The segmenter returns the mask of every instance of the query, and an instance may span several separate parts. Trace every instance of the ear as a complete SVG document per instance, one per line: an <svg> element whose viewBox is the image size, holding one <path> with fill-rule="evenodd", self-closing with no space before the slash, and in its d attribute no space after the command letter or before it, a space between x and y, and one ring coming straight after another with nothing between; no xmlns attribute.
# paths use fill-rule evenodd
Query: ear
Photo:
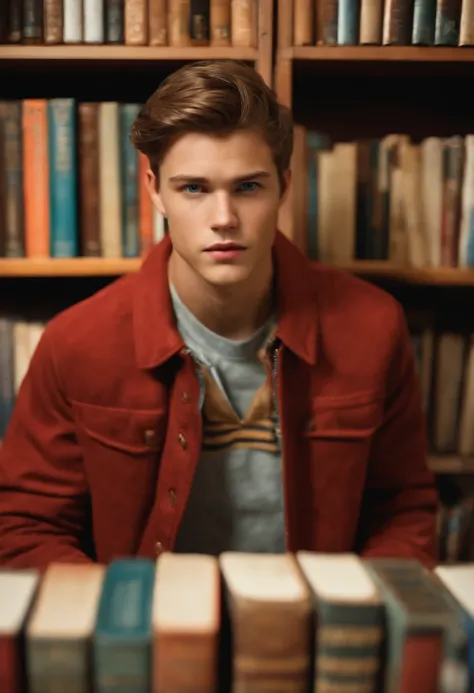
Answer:
<svg viewBox="0 0 474 693"><path fill-rule="evenodd" d="M160 213L166 218L166 213L163 204L161 195L159 189L158 181L155 175L150 168L146 172L146 186L151 199L153 204Z"/></svg>
<svg viewBox="0 0 474 693"><path fill-rule="evenodd" d="M288 196L291 180L291 169L287 169L283 174L282 179L282 188L280 198L280 203L282 206L285 202Z"/></svg>

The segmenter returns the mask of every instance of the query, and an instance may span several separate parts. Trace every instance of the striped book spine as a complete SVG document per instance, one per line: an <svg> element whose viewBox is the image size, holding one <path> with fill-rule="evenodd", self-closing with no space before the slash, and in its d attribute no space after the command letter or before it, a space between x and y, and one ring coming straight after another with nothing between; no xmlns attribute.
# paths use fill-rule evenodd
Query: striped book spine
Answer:
<svg viewBox="0 0 474 693"><path fill-rule="evenodd" d="M314 651L315 663L314 689L320 693L375 693L382 662L382 645L384 633L384 605L377 587L358 556L349 553L337 555L302 551L297 553L297 560L313 594L316 617L315 646Z"/></svg>

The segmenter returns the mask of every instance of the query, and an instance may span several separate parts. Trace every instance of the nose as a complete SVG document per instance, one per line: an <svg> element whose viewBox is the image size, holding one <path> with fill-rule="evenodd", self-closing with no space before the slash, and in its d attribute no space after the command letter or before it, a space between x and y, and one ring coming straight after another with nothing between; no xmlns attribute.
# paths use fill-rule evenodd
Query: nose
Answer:
<svg viewBox="0 0 474 693"><path fill-rule="evenodd" d="M238 223L237 216L232 197L229 193L223 191L219 191L212 196L211 221L211 228L215 231L237 228Z"/></svg>

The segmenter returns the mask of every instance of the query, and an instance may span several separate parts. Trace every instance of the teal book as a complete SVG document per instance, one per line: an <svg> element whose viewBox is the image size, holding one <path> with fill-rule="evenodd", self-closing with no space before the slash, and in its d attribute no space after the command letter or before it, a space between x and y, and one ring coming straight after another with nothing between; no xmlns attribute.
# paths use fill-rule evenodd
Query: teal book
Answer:
<svg viewBox="0 0 474 693"><path fill-rule="evenodd" d="M94 637L94 675L95 693L147 693L151 690L152 658L152 614L155 573L155 564L151 559L135 558L131 559L117 559L108 564L100 601Z"/></svg>
<svg viewBox="0 0 474 693"><path fill-rule="evenodd" d="M120 134L121 175L122 197L122 249L123 257L138 257L140 252L140 231L139 224L140 220L139 205L139 162L138 153L129 139L133 123L139 112L140 104L120 104L119 108Z"/></svg>
<svg viewBox="0 0 474 693"><path fill-rule="evenodd" d="M376 582L384 600L386 612L386 635L387 643L384 672L384 693L407 693L411 691L418 693L438 693L447 654L447 642L457 623L458 617L456 610L446 595L446 591L437 579L415 559L389 558L365 559L365 564Z"/></svg>
<svg viewBox="0 0 474 693"><path fill-rule="evenodd" d="M297 553L298 564L312 592L315 613L314 666L314 691L327 691L376 693L382 665L382 649L384 634L384 605L379 590L359 557L351 553L332 554L301 551Z"/></svg>
<svg viewBox="0 0 474 693"><path fill-rule="evenodd" d="M48 103L49 158L50 212L50 253L53 258L63 258L74 257L78 255L78 206L77 193L76 112L75 100L71 98L51 99Z"/></svg>

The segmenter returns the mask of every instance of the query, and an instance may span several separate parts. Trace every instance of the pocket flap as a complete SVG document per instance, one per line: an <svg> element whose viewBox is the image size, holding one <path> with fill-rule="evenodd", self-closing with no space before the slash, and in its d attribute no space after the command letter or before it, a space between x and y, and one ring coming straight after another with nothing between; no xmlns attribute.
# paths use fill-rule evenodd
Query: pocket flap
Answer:
<svg viewBox="0 0 474 693"><path fill-rule="evenodd" d="M73 408L77 423L90 438L109 447L129 453L136 454L143 454L161 449L166 427L166 410L149 410L121 409L74 402Z"/></svg>
<svg viewBox="0 0 474 693"><path fill-rule="evenodd" d="M312 410L305 434L311 438L353 438L366 438L372 435L382 422L383 414L382 399L373 399L369 401L355 401L344 403L344 401L330 402L325 398L314 398Z"/></svg>

